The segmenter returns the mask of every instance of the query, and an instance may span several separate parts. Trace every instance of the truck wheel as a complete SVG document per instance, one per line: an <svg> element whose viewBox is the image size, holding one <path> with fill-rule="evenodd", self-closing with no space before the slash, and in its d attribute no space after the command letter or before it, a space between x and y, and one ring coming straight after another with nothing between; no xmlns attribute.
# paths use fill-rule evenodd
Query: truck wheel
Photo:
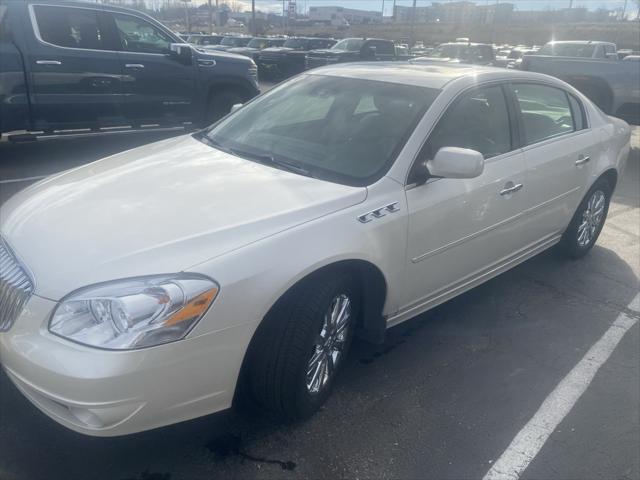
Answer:
<svg viewBox="0 0 640 480"><path fill-rule="evenodd" d="M205 119L205 125L210 125L230 112L232 106L239 103L243 103L245 101L245 97L239 92L231 89L227 89L211 94L208 103Z"/></svg>
<svg viewBox="0 0 640 480"><path fill-rule="evenodd" d="M304 281L285 295L271 311L257 332L257 340L247 375L248 389L254 399L262 406L287 420L297 420L307 418L319 409L329 396L337 374L341 368L350 346L359 309L360 297L352 277L346 271L335 274L325 274L308 281Z"/></svg>
<svg viewBox="0 0 640 480"><path fill-rule="evenodd" d="M576 259L582 257L588 253L594 245L604 225L608 211L611 193L611 188L608 182L604 179L600 179L590 189L578 207L567 229L564 233L560 243L562 250L568 257Z"/></svg>

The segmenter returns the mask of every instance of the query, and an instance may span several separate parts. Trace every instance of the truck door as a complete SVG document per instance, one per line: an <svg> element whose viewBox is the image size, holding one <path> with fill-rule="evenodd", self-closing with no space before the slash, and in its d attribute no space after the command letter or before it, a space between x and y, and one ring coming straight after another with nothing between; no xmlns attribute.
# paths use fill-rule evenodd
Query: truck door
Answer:
<svg viewBox="0 0 640 480"><path fill-rule="evenodd" d="M119 56L126 81L122 85L128 100L125 107L127 117L137 124L174 124L195 120L195 113L200 108L194 102L198 94L196 90L196 75L197 71L192 58L179 57L172 54L170 45L179 41L160 28L140 16L106 11L105 14L113 21L120 46Z"/></svg>
<svg viewBox="0 0 640 480"><path fill-rule="evenodd" d="M61 5L28 5L32 34L27 30L28 47L25 53L25 63L31 82L32 94L32 109L34 128L40 130L112 126L125 124L121 111L122 97L122 73L118 56L114 49L113 41L105 25L100 7L73 7Z"/></svg>

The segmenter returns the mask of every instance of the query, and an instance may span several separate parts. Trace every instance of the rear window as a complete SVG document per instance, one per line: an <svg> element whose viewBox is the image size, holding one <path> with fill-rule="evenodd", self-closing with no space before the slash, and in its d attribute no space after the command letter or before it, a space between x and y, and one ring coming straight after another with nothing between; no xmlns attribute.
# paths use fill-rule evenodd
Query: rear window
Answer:
<svg viewBox="0 0 640 480"><path fill-rule="evenodd" d="M83 49L104 50L108 49L99 20L99 11L87 8L75 8L51 6L33 6L38 30L42 40L51 44L62 47Z"/></svg>

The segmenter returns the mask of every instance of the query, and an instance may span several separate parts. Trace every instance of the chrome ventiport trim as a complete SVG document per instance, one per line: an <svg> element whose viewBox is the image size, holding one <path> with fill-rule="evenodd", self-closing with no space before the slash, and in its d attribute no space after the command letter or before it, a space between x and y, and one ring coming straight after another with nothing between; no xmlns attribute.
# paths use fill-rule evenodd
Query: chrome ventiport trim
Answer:
<svg viewBox="0 0 640 480"><path fill-rule="evenodd" d="M34 288L34 283L27 272L22 266L4 240L0 236L0 332L8 331L11 327L32 295Z"/></svg>
<svg viewBox="0 0 640 480"><path fill-rule="evenodd" d="M393 203L383 206L361 215L356 218L362 223L367 223L375 219L381 218L390 213L397 213L400 209L398 201Z"/></svg>

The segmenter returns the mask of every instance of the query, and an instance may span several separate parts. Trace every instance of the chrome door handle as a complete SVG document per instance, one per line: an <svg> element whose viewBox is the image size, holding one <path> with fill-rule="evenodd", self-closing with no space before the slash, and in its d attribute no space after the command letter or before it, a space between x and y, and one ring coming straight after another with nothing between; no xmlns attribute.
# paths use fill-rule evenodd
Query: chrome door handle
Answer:
<svg viewBox="0 0 640 480"><path fill-rule="evenodd" d="M523 184L518 184L505 188L500 191L500 195L504 196L505 195L516 192L523 188Z"/></svg>
<svg viewBox="0 0 640 480"><path fill-rule="evenodd" d="M146 67L142 64L125 64L125 68L138 69L142 69Z"/></svg>
<svg viewBox="0 0 640 480"><path fill-rule="evenodd" d="M574 162L576 166L579 166L585 164L590 161L590 156L580 155L578 159Z"/></svg>
<svg viewBox="0 0 640 480"><path fill-rule="evenodd" d="M41 65L62 65L62 63L61 61L53 60L38 60L37 59L36 64Z"/></svg>

